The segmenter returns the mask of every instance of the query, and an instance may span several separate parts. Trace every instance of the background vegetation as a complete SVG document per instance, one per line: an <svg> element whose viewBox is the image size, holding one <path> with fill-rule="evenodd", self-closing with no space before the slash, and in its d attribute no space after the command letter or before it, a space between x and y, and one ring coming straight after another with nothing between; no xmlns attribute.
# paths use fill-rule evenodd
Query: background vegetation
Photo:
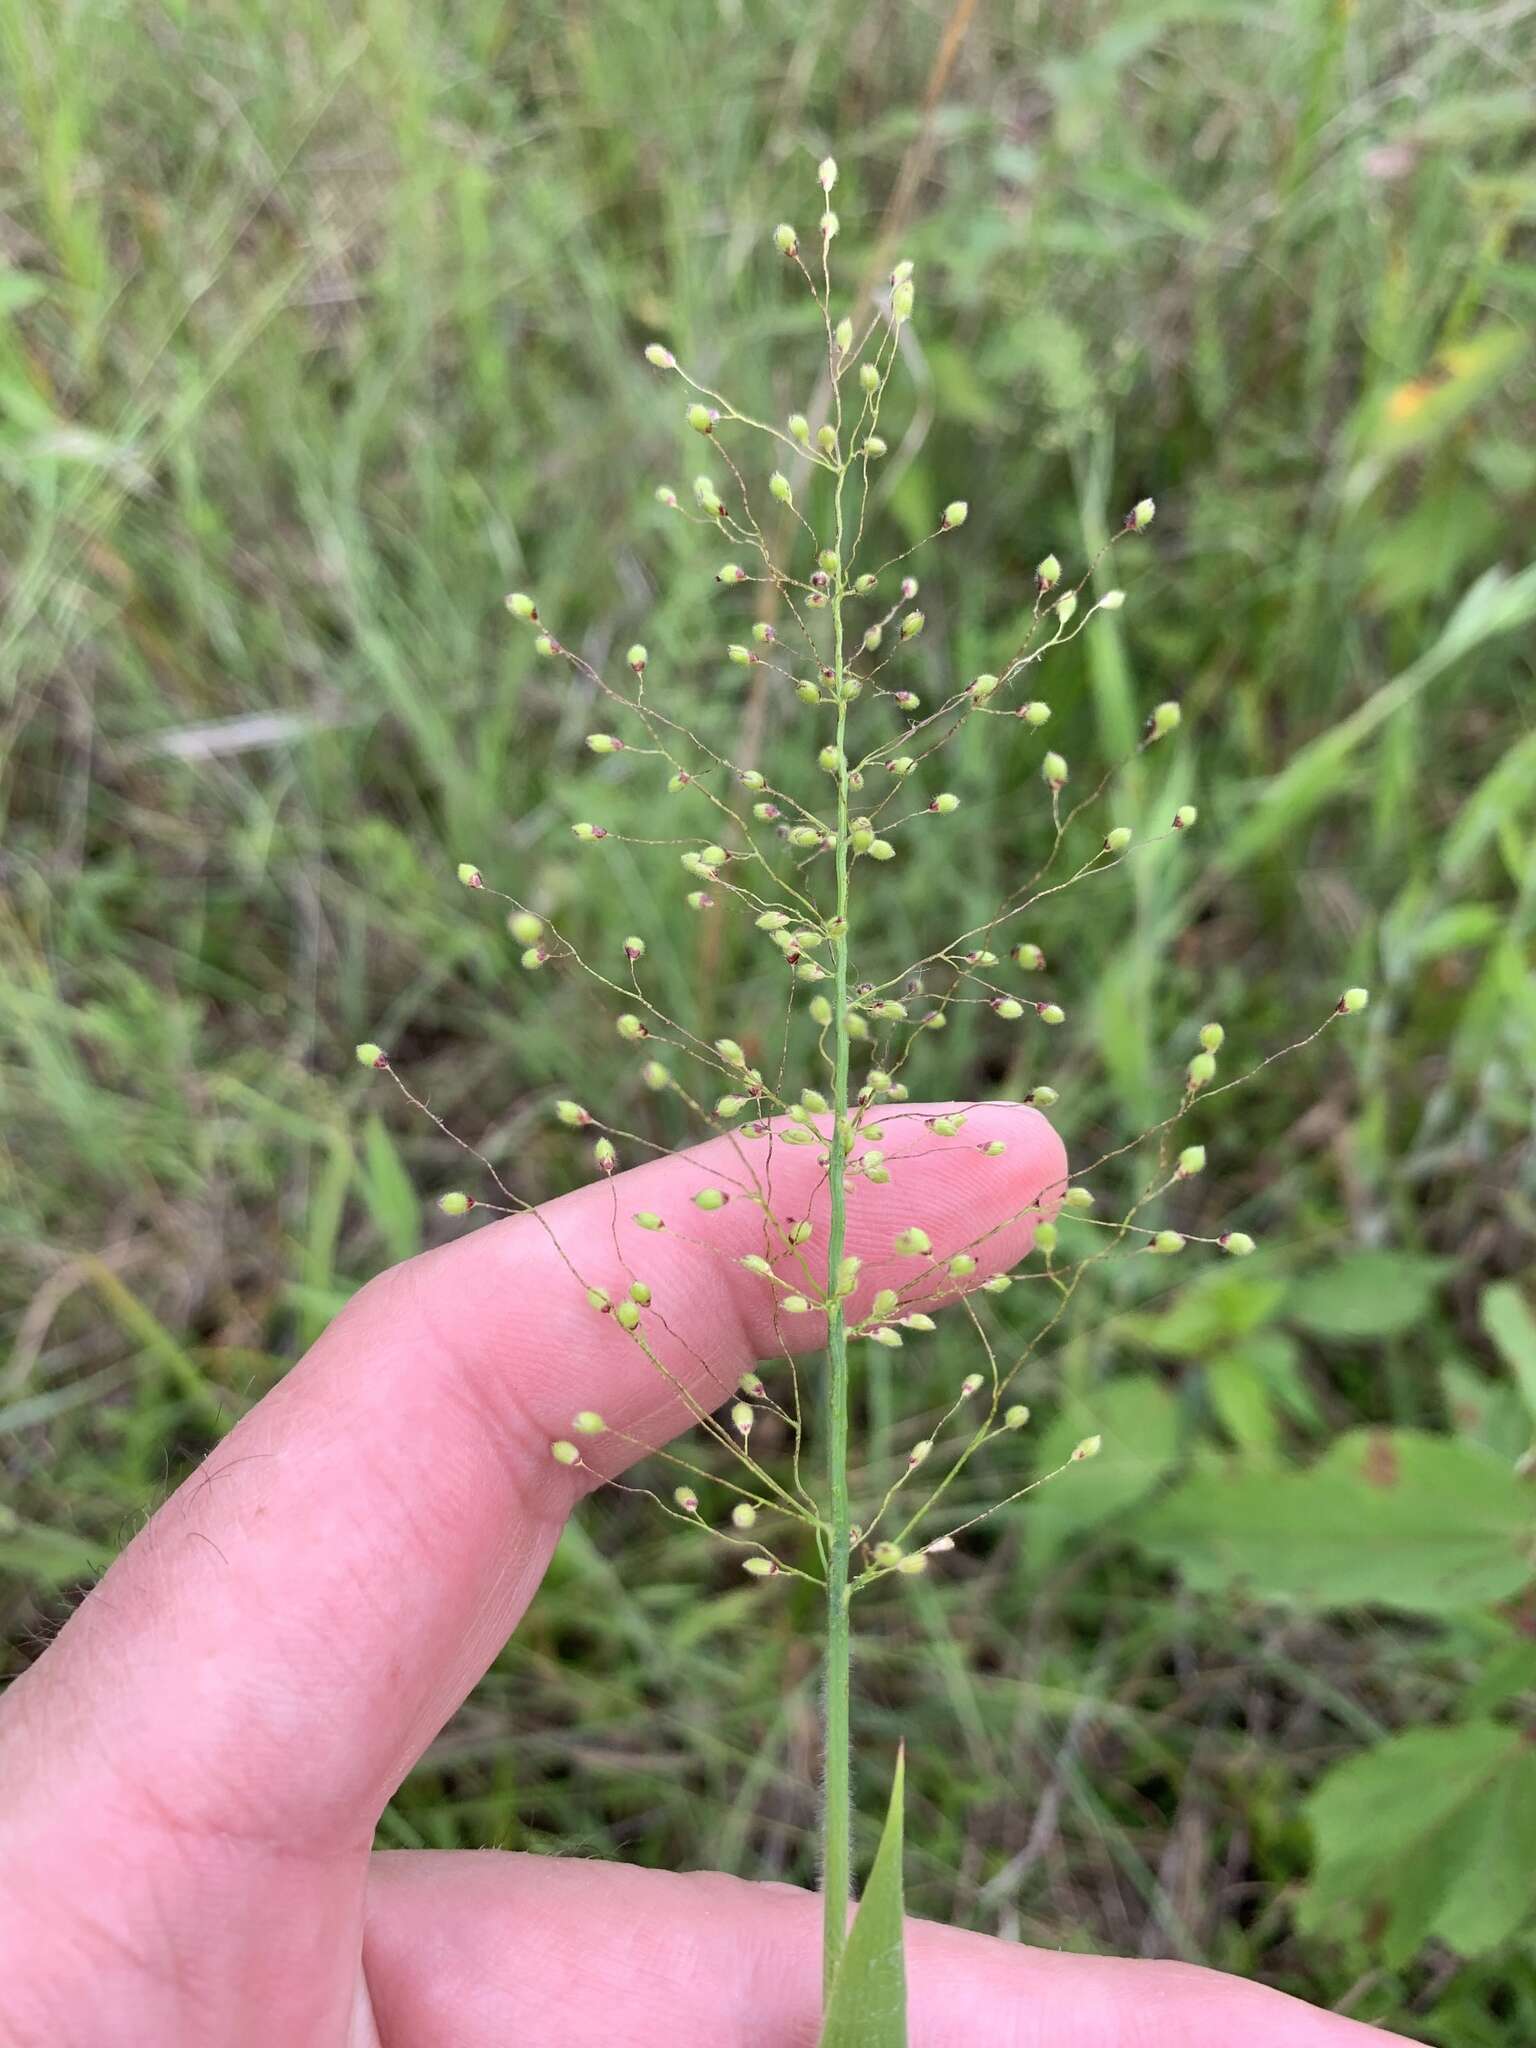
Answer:
<svg viewBox="0 0 1536 2048"><path fill-rule="evenodd" d="M1211 1274L1125 1269L1030 1382L1046 1439L1104 1431L1106 1453L976 1550L876 1606L862 1673L879 1786L894 1731L908 1735L912 1905L1011 1937L1212 1961L1453 2048L1536 2037L1536 1609L1527 1453L1536 1419L1536 1321L1519 1277L1532 1249L1536 862L1533 24L1530 0L1431 7L1394 0L853 4L359 0L0 0L0 719L4 725L0 1177L0 1669L18 1670L178 1472L277 1377L359 1281L435 1233L443 1147L366 1087L349 1047L373 1035L534 1195L583 1171L546 1107L557 1083L654 1115L580 983L519 973L513 941L452 879L467 856L587 931L644 930L672 1007L745 1038L762 1001L722 924L686 911L675 871L585 864L564 826L590 809L589 708L499 610L524 585L594 661L640 634L738 760L770 756L790 715L726 664L709 558L650 502L655 482L687 483L674 393L638 360L652 334L783 414L809 398L814 342L765 240L776 218L811 218L815 157L836 148L849 279L915 258L921 311L879 516L908 539L953 495L973 509L924 588L934 675L973 673L1001 652L1048 546L1072 565L1146 491L1159 521L1116 560L1131 599L1053 672L1054 736L1079 760L1115 755L1152 701L1183 699L1177 794L1201 804L1200 842L1066 908L1040 932L1076 1027L1050 1075L1079 1158L1152 1120L1208 1015L1253 1054L1300 1035L1356 980L1374 1007L1208 1119L1209 1184L1186 1213L1252 1227L1265 1254ZM517 1845L806 1878L812 1833L813 1672L792 1597L745 1588L712 1551L613 1497L583 1515L526 1627L384 1818L386 1843ZM1019 755L976 748L951 763L973 815L963 861L912 865L903 915L940 934L1022 862L1038 828ZM955 1092L1018 1089L1017 1038L947 1032ZM964 1371L958 1334L903 1371L903 1412ZM648 802L619 767L603 800L619 819ZM1128 805L1165 802L1163 754Z"/></svg>

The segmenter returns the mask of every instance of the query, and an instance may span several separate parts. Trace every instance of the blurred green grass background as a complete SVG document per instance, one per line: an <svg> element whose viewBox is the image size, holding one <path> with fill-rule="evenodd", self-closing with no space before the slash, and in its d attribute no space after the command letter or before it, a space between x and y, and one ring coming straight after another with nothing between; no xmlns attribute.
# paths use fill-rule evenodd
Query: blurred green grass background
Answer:
<svg viewBox="0 0 1536 2048"><path fill-rule="evenodd" d="M1116 561L1131 601L1052 670L1053 732L1072 759L1113 759L1158 698L1183 700L1182 751L1126 791L1149 817L1172 790L1201 804L1200 839L1119 892L1077 893L1046 935L1076 1030L1050 1076L1080 1158L1154 1119L1206 1015L1254 1055L1310 1029L1347 981L1372 985L1373 1009L1211 1120L1211 1210L1274 1246L1245 1287L1154 1310L1131 1279L1074 1325L1031 1389L1050 1428L1108 1415L1184 1457L1312 1455L1361 1424L1438 1431L1510 1460L1529 1443L1536 1381L1517 1289L1532 1247L1536 861L1533 9L1530 5L959 4L330 5L321 0L0 0L0 717L4 727L0 1174L0 1636L17 1671L166 1486L297 1354L359 1282L438 1231L425 1197L458 1175L439 1140L366 1086L349 1046L378 1036L528 1195L557 1191L583 1167L546 1110L557 1084L647 1110L607 1023L575 981L521 975L505 930L452 881L466 856L585 935L636 925L669 1007L722 1030L771 997L736 935L685 910L675 876L616 852L597 888L564 827L588 810L590 705L506 626L502 593L523 585L594 662L640 636L677 671L693 718L738 756L782 747L786 722L726 665L712 560L656 511L653 485L688 481L674 394L639 359L651 336L780 417L811 396L815 338L766 243L775 220L812 218L815 158L837 151L848 284L910 254L922 297L878 518L902 546L954 495L972 516L924 581L936 677L995 663L1048 547L1075 564L1148 492L1159 520ZM1172 1538L1129 1540L1114 1492L1017 1518L993 1548L874 1611L862 1678L873 1737L909 1740L913 1908L1011 1936L1216 1962L1455 2048L1536 2034L1530 1925L1447 1939L1448 1921L1320 1914L1311 1788L1397 1731L1532 1712L1531 1593L1430 1619L1411 1595L1337 1608L1214 1595ZM812 1621L617 1499L586 1511L524 1631L385 1816L386 1842L541 1847L806 1879L814 1830ZM963 861L914 863L897 914L930 935L990 904L1031 843L1021 744L956 757L977 818ZM1013 1090L1031 1076L981 1025L945 1034L955 1092ZM947 1336L917 1371L949 1386L964 1343ZM619 774L604 801L632 821L652 799Z"/></svg>

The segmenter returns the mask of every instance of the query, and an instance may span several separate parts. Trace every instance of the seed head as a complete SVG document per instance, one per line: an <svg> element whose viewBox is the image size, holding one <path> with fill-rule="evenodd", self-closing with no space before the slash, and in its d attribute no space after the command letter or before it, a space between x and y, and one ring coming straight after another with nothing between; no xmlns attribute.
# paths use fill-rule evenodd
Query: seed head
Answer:
<svg viewBox="0 0 1536 2048"><path fill-rule="evenodd" d="M925 622L925 615L919 610L905 614L900 625L900 638L904 641L912 639L922 632Z"/></svg>
<svg viewBox="0 0 1536 2048"><path fill-rule="evenodd" d="M930 811L943 815L951 814L960 807L960 798L953 793L945 792L935 797L929 806Z"/></svg>
<svg viewBox="0 0 1536 2048"><path fill-rule="evenodd" d="M851 347L853 338L853 324L851 319L845 316L838 323L834 331L834 340L840 354L845 356Z"/></svg>
<svg viewBox="0 0 1536 2048"><path fill-rule="evenodd" d="M1338 1014L1358 1014L1366 1008L1370 999L1369 992L1366 988L1357 986L1346 989L1341 997L1337 1006Z"/></svg>
<svg viewBox="0 0 1536 2048"><path fill-rule="evenodd" d="M1119 855L1130 845L1133 835L1131 828L1124 826L1111 828L1104 841L1104 851L1112 855Z"/></svg>
<svg viewBox="0 0 1536 2048"><path fill-rule="evenodd" d="M1216 1061L1211 1053L1203 1051L1194 1056L1189 1062L1186 1069L1187 1080L1191 1089L1197 1089L1206 1085L1216 1077Z"/></svg>
<svg viewBox="0 0 1536 2048"><path fill-rule="evenodd" d="M1065 625L1070 622L1078 607L1078 599L1076 593L1069 590L1056 602L1055 610L1061 624Z"/></svg>
<svg viewBox="0 0 1536 2048"><path fill-rule="evenodd" d="M744 1530L754 1527L758 1517L758 1511L751 1502L741 1501L732 1506L730 1519L734 1527Z"/></svg>
<svg viewBox="0 0 1536 2048"><path fill-rule="evenodd" d="M610 755L623 750L623 742L615 736L603 733L595 733L587 736L585 743L590 751L598 755Z"/></svg>
<svg viewBox="0 0 1536 2048"><path fill-rule="evenodd" d="M1155 1253L1162 1256L1174 1256L1185 1250L1186 1240L1179 1232L1169 1229L1165 1229L1157 1232L1151 1240L1150 1249Z"/></svg>
<svg viewBox="0 0 1536 2048"><path fill-rule="evenodd" d="M1205 1147L1201 1145L1192 1145L1183 1149L1178 1158L1177 1173L1180 1178L1190 1177L1198 1174L1204 1170L1207 1157Z"/></svg>
<svg viewBox="0 0 1536 2048"><path fill-rule="evenodd" d="M506 597L505 602L506 607L513 616L525 622L537 621L539 615L534 601L527 593L513 592Z"/></svg>
<svg viewBox="0 0 1536 2048"><path fill-rule="evenodd" d="M366 1068L386 1071L390 1065L388 1057L383 1048L373 1042L362 1042L355 1046L355 1056L359 1064Z"/></svg>
<svg viewBox="0 0 1536 2048"><path fill-rule="evenodd" d="M623 1300L618 1303L614 1311L616 1322L627 1331L632 1331L638 1327L641 1317L641 1306L632 1300Z"/></svg>
<svg viewBox="0 0 1536 2048"><path fill-rule="evenodd" d="M1022 942L1012 948L1010 956L1017 965L1026 971L1042 971L1046 965L1046 957L1039 945L1029 942Z"/></svg>
<svg viewBox="0 0 1536 2048"><path fill-rule="evenodd" d="M754 1555L743 1560L743 1569L752 1576L764 1578L778 1574L780 1568L774 1561L768 1558Z"/></svg>
<svg viewBox="0 0 1536 2048"><path fill-rule="evenodd" d="M1041 765L1041 776L1051 789L1059 789L1067 783L1069 772L1067 762L1061 754L1051 751L1044 756Z"/></svg>
<svg viewBox="0 0 1536 2048"><path fill-rule="evenodd" d="M868 393L872 393L879 389L881 380L877 367L873 363L867 362L860 366L859 379L862 388Z"/></svg>
<svg viewBox="0 0 1536 2048"><path fill-rule="evenodd" d="M729 1197L722 1191L711 1186L697 1192L692 1198L696 1207L707 1213L718 1211L726 1205Z"/></svg>
<svg viewBox="0 0 1536 2048"><path fill-rule="evenodd" d="M686 1514L697 1514L699 1503L697 1494L690 1486L680 1485L674 1489L673 1498L679 1508Z"/></svg>
<svg viewBox="0 0 1536 2048"><path fill-rule="evenodd" d="M1199 1042L1201 1047L1208 1052L1213 1053L1218 1052L1223 1046L1226 1034L1223 1026L1216 1022L1210 1022L1201 1027L1199 1034Z"/></svg>
<svg viewBox="0 0 1536 2048"><path fill-rule="evenodd" d="M1036 1004L1036 1011L1040 1021L1049 1026L1057 1026L1065 1021L1065 1012L1059 1005L1052 1003Z"/></svg>
<svg viewBox="0 0 1536 2048"><path fill-rule="evenodd" d="M787 423L788 430L792 438L803 445L808 445L810 437L810 429L806 416L800 413L796 413L789 416Z"/></svg>
<svg viewBox="0 0 1536 2048"><path fill-rule="evenodd" d="M566 1440L556 1440L550 1444L551 1455L558 1464L569 1467L580 1463L581 1454L576 1445Z"/></svg>
<svg viewBox="0 0 1536 2048"><path fill-rule="evenodd" d="M755 1411L749 1403L743 1401L733 1404L731 1411L732 1424L743 1437L749 1435L755 1418Z"/></svg>
<svg viewBox="0 0 1536 2048"><path fill-rule="evenodd" d="M1241 1231L1224 1232L1218 1239L1219 1247L1233 1257L1245 1257L1251 1255L1256 1248L1255 1241L1250 1235Z"/></svg>
<svg viewBox="0 0 1536 2048"><path fill-rule="evenodd" d="M1148 720L1149 735L1153 740L1161 739L1176 730L1182 722L1181 708L1177 702L1170 700L1157 704Z"/></svg>
<svg viewBox="0 0 1536 2048"><path fill-rule="evenodd" d="M991 1007L998 1016L1008 1021L1014 1021L1023 1016L1025 1006L1014 998L994 997L991 1002Z"/></svg>
<svg viewBox="0 0 1536 2048"><path fill-rule="evenodd" d="M507 925L510 935L520 944L526 946L535 945L543 935L543 923L536 915L526 911L514 911L508 915Z"/></svg>
<svg viewBox="0 0 1536 2048"><path fill-rule="evenodd" d="M727 562L717 571L715 580L725 585L739 585L747 580L747 572L739 565L733 562Z"/></svg>
<svg viewBox="0 0 1536 2048"><path fill-rule="evenodd" d="M787 257L793 256L798 250L798 236L793 226L787 223L779 223L774 232L774 243L779 252Z"/></svg>
<svg viewBox="0 0 1536 2048"><path fill-rule="evenodd" d="M577 1413L572 1419L572 1428L579 1433L589 1435L599 1435L605 1431L606 1426L602 1416L593 1411L585 1410Z"/></svg>
<svg viewBox="0 0 1536 2048"><path fill-rule="evenodd" d="M954 530L963 525L968 517L968 501L956 500L951 502L945 507L941 521L941 530Z"/></svg>
<svg viewBox="0 0 1536 2048"><path fill-rule="evenodd" d="M648 1231L658 1231L665 1227L663 1218L655 1212L647 1211L641 1211L634 1214L633 1220L637 1226Z"/></svg>
<svg viewBox="0 0 1536 2048"><path fill-rule="evenodd" d="M461 1217L475 1206L473 1198L463 1192L450 1192L439 1196L437 1205L442 1213L451 1217Z"/></svg>
<svg viewBox="0 0 1536 2048"><path fill-rule="evenodd" d="M894 285L891 294L891 314L894 325L900 326L910 319L913 311L915 298L914 289L910 279L904 279Z"/></svg>
<svg viewBox="0 0 1536 2048"><path fill-rule="evenodd" d="M608 836L606 827L587 821L579 821L572 826L572 834L585 843L595 843Z"/></svg>
<svg viewBox="0 0 1536 2048"><path fill-rule="evenodd" d="M1177 810L1172 821L1173 829L1183 831L1193 827L1198 816L1197 808L1192 805L1184 805Z"/></svg>
<svg viewBox="0 0 1536 2048"><path fill-rule="evenodd" d="M1031 1411L1026 1404L1015 1404L1006 1409L1003 1420L1006 1429L1016 1431L1026 1426L1030 1419Z"/></svg>
<svg viewBox="0 0 1536 2048"><path fill-rule="evenodd" d="M1042 1109L1047 1109L1054 1105L1059 1099L1058 1091L1047 1085L1039 1085L1028 1092L1023 1099L1026 1105Z"/></svg>
<svg viewBox="0 0 1536 2048"><path fill-rule="evenodd" d="M1068 1189L1063 1196L1062 1205L1067 1210L1082 1213L1094 1207L1095 1197L1090 1189L1080 1184Z"/></svg>
<svg viewBox="0 0 1536 2048"><path fill-rule="evenodd" d="M1099 1454L1102 1447L1102 1436L1094 1435L1083 1440L1076 1446L1071 1454L1071 1462L1079 1462L1094 1458Z"/></svg>
<svg viewBox="0 0 1536 2048"><path fill-rule="evenodd" d="M1149 497L1138 501L1127 516L1126 524L1132 531L1143 531L1151 523L1155 514L1155 501Z"/></svg>
<svg viewBox="0 0 1536 2048"><path fill-rule="evenodd" d="M557 644L553 637L547 633L541 633L535 637L534 643L535 651L542 657L549 658L557 652Z"/></svg>
<svg viewBox="0 0 1536 2048"><path fill-rule="evenodd" d="M1052 714L1050 705L1038 700L1031 700L1022 706L1018 715L1023 718L1026 723L1035 728L1041 727L1048 723Z"/></svg>
<svg viewBox="0 0 1536 2048"><path fill-rule="evenodd" d="M1053 554L1048 554L1037 564L1036 577L1039 588L1043 591L1048 591L1059 581L1061 573L1061 565L1058 558Z"/></svg>
<svg viewBox="0 0 1536 2048"><path fill-rule="evenodd" d="M1125 600L1125 593L1119 589L1113 589L1104 593L1097 602L1097 609L1104 611L1114 612L1123 607Z"/></svg>
<svg viewBox="0 0 1536 2048"><path fill-rule="evenodd" d="M716 415L710 408L696 402L687 409L686 418L688 425L701 434L707 436L712 434Z"/></svg>
<svg viewBox="0 0 1536 2048"><path fill-rule="evenodd" d="M1055 1226L1048 1222L1042 1222L1036 1226L1034 1234L1034 1248L1044 1254L1049 1255L1056 1249L1058 1242L1058 1233Z"/></svg>
<svg viewBox="0 0 1536 2048"><path fill-rule="evenodd" d="M976 1271L977 1261L973 1255L966 1253L956 1253L947 1263L947 1269L950 1275L957 1278L967 1278Z"/></svg>
<svg viewBox="0 0 1536 2048"><path fill-rule="evenodd" d="M616 1163L616 1149L607 1137L601 1137L594 1142L593 1153L594 1161L600 1171L606 1176L613 1174Z"/></svg>
<svg viewBox="0 0 1536 2048"><path fill-rule="evenodd" d="M932 1253L932 1244L926 1232L917 1226L910 1226L897 1235L892 1246L898 1255L909 1257L926 1257Z"/></svg>

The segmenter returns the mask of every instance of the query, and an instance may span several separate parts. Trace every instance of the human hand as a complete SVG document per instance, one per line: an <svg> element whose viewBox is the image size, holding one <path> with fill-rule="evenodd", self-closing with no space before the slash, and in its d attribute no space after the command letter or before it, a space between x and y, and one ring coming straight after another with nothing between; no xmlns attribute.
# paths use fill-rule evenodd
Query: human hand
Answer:
<svg viewBox="0 0 1536 2048"><path fill-rule="evenodd" d="M687 1409L609 1319L594 1314L562 1257L618 1296L628 1283L620 1252L654 1287L659 1355L683 1387L712 1407L775 1341L765 1290L727 1256L629 1223L634 1210L677 1211L697 1188L736 1172L724 1139L556 1200L542 1214L499 1222L384 1275L366 1287L296 1369L238 1425L129 1546L0 1710L0 2045L18 2048L503 2048L511 2040L555 2048L808 2048L818 2033L819 1902L790 1887L499 1853L372 1853L374 1824L401 1779L483 1673L528 1604L584 1480L549 1457L578 1404L652 1444L688 1426ZM913 2047L1350 2048L1384 2036L1251 1984L1187 1966L1058 1955L913 1921L907 1937ZM888 1281L891 1234L910 1220L913 1183L939 1256L994 1226L973 1283L1015 1262L1026 1240L1019 1213L1064 1171L1060 1141L1033 1110L972 1106L967 1139L1005 1138L1008 1153L980 1170L970 1146L933 1138L912 1110L900 1189L863 1186L850 1198L850 1248L866 1256L860 1300ZM771 1185L777 1213L825 1220L815 1154L774 1148ZM734 1256L761 1247L761 1223L738 1200L689 1233ZM608 1436L589 1455L607 1473L619 1465ZM820 1339L819 1318L791 1319L808 1348Z"/></svg>

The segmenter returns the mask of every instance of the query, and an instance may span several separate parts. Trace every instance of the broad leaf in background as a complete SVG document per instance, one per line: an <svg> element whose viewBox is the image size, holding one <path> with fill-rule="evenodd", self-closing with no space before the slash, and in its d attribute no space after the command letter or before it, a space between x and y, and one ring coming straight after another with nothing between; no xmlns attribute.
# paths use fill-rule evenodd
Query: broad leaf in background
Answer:
<svg viewBox="0 0 1536 2048"><path fill-rule="evenodd" d="M1053 1555L1063 1544L1132 1507L1172 1468L1178 1451L1178 1408L1171 1394L1151 1375L1135 1375L1113 1381L1090 1397L1068 1400L1043 1435L1036 1464L1040 1473L1053 1472L1068 1461L1075 1446L1093 1433L1103 1438L1099 1457L1076 1465L1030 1496L1025 1526L1030 1543L1041 1558Z"/></svg>
<svg viewBox="0 0 1536 2048"><path fill-rule="evenodd" d="M1350 1255L1297 1281L1286 1302L1286 1316L1319 1337L1345 1341L1393 1337L1420 1324L1432 1306L1438 1285L1454 1268L1454 1261L1401 1252L1369 1251Z"/></svg>
<svg viewBox="0 0 1536 2048"><path fill-rule="evenodd" d="M1161 1352L1184 1357L1200 1356L1246 1337L1269 1320L1285 1298L1287 1287L1284 1279L1248 1269L1255 1262L1231 1263L1211 1268L1180 1289L1168 1308L1121 1317L1120 1332Z"/></svg>
<svg viewBox="0 0 1536 2048"><path fill-rule="evenodd" d="M1490 1377L1487 1373L1463 1359L1451 1357L1441 1365L1438 1376L1447 1413L1458 1434L1495 1453L1512 1466L1527 1453L1532 1443L1532 1420L1517 1389Z"/></svg>
<svg viewBox="0 0 1536 2048"><path fill-rule="evenodd" d="M1358 1605L1388 1606L1411 1612L1452 1613L1508 1597L1536 1576L1536 1489L1522 1482L1508 1463L1477 1444L1410 1430L1356 1430L1339 1439L1317 1463L1303 1471L1282 1471L1239 1460L1205 1466L1136 1516L1132 1533L1140 1546L1179 1569L1192 1588L1214 1592L1241 1584L1256 1596L1321 1609Z"/></svg>
<svg viewBox="0 0 1536 2048"><path fill-rule="evenodd" d="M854 1921L830 1995L819 2048L907 2048L903 1905L903 1838L904 1752L898 1754L887 1816L870 1877Z"/></svg>
<svg viewBox="0 0 1536 2048"><path fill-rule="evenodd" d="M1412 1730L1340 1765L1323 1779L1306 1806L1316 1845L1316 1872L1301 1907L1301 1926L1333 1938L1359 1939L1391 1966L1407 1962L1426 1938L1435 1936L1463 1955L1481 1954L1513 1935L1536 1908L1536 1752L1517 1728L1482 1719L1450 1728Z"/></svg>

